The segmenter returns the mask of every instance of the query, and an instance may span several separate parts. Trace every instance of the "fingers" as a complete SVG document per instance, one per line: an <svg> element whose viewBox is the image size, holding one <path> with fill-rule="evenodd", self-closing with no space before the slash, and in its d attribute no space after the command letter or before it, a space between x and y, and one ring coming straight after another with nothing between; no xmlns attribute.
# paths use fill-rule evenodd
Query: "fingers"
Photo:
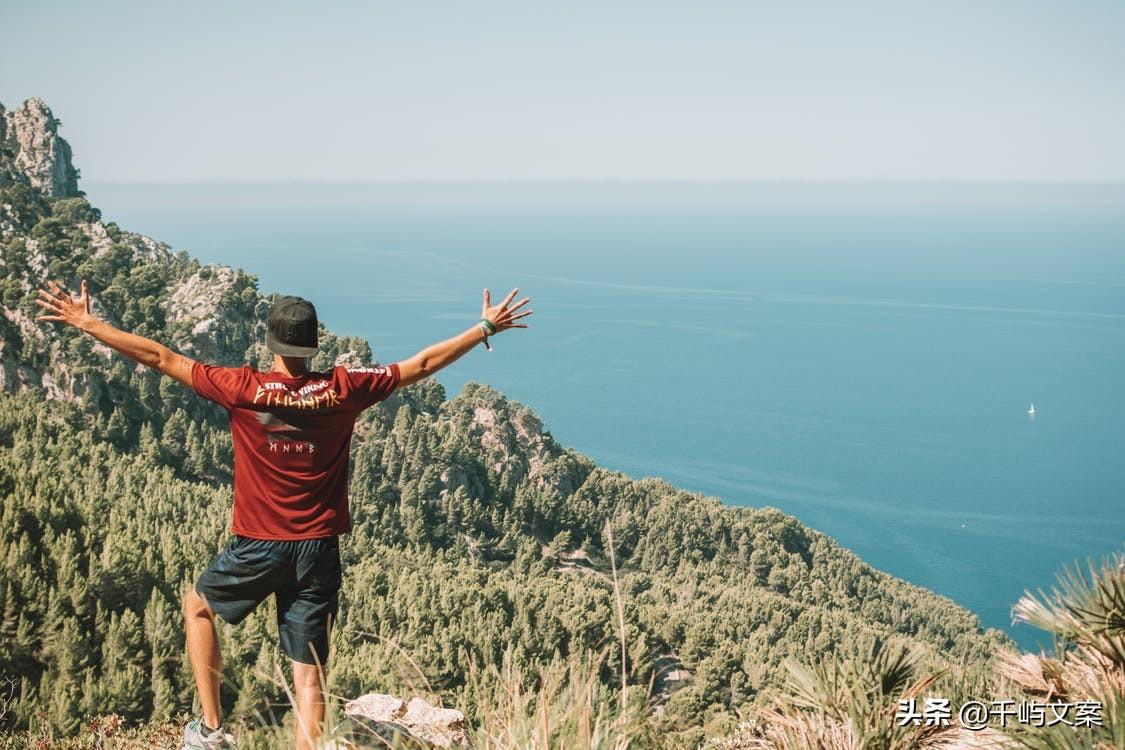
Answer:
<svg viewBox="0 0 1125 750"><path fill-rule="evenodd" d="M61 304L63 301L63 297L44 289L39 289L38 291L39 299L46 300L56 304Z"/></svg>
<svg viewBox="0 0 1125 750"><path fill-rule="evenodd" d="M63 311L58 301L52 298L47 299L36 299L34 303L45 309L55 313L62 313Z"/></svg>
<svg viewBox="0 0 1125 750"><path fill-rule="evenodd" d="M40 289L38 293L46 298L53 299L58 302L62 303L73 299L69 293L53 280L48 280L47 284L50 290ZM87 285L84 279L81 285L83 298L87 293Z"/></svg>
<svg viewBox="0 0 1125 750"><path fill-rule="evenodd" d="M47 280L48 289L39 289L35 303L48 314L37 316L36 320L44 322L62 322L66 323L72 321L76 303L86 305L88 310L88 285L84 279L81 283L81 296L77 298L73 297L56 282L52 280Z"/></svg>
<svg viewBox="0 0 1125 750"><path fill-rule="evenodd" d="M519 291L518 287L511 290L497 306L493 307L489 289L484 289L482 297L483 301L483 307L482 316L487 318L490 311L495 310L495 314L492 320L498 330L504 330L512 328L528 328L528 325L515 323L515 321L528 317L534 312L530 309L517 312L531 302L530 297L526 297L513 304L512 303Z"/></svg>

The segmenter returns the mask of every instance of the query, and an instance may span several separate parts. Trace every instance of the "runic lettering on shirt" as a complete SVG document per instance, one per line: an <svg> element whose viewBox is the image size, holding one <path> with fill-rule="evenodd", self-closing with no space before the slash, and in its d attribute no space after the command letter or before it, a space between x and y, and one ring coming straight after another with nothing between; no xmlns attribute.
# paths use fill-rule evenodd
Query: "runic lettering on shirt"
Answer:
<svg viewBox="0 0 1125 750"><path fill-rule="evenodd" d="M319 409L339 405L339 397L334 388L324 388L321 393L309 392L304 395L297 394L287 391L283 393L269 386L282 384L267 383L258 386L253 400L254 404L300 409Z"/></svg>
<svg viewBox="0 0 1125 750"><path fill-rule="evenodd" d="M316 444L310 441L290 439L280 435L272 434L267 434L267 443L269 452L281 454L306 454L311 455L315 453L317 448Z"/></svg>

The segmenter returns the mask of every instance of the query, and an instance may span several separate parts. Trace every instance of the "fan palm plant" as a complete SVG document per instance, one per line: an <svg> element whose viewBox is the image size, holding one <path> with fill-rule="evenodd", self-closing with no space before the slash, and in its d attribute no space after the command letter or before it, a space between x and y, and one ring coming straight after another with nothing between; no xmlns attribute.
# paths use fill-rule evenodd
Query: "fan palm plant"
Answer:
<svg viewBox="0 0 1125 750"><path fill-rule="evenodd" d="M1048 592L1026 593L1013 608L1013 620L1030 624L1051 633L1056 641L1056 656L1002 652L997 659L998 670L1034 697L1057 702L1093 701L1101 704L1101 724L1080 728L1059 724L1050 727L1013 729L1011 737L1018 746L1038 750L1063 750L1125 748L1125 556L1115 555L1099 562L1089 561L1086 570L1076 566L1066 569L1059 577L1057 586Z"/></svg>
<svg viewBox="0 0 1125 750"><path fill-rule="evenodd" d="M951 742L961 731L952 725L917 726L911 723L902 724L895 719L900 701L918 698L932 685L939 673L919 675L919 656L907 643L875 640L865 649L849 657L833 658L812 666L786 662L789 675L786 691L768 708L759 714L753 726L744 727L743 735L718 746L741 750L914 750L956 746Z"/></svg>

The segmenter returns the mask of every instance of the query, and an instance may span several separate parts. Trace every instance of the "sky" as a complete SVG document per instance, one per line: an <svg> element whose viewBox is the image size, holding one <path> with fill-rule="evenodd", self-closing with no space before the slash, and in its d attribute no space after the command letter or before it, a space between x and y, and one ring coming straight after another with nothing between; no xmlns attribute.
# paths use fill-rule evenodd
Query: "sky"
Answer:
<svg viewBox="0 0 1125 750"><path fill-rule="evenodd" d="M1125 181L1125 4L1118 0L883 2L773 2L698 0L403 2L81 2L0 0L0 102L10 109L29 96L43 97L61 121L86 181L302 180L793 179L932 179L1082 181Z"/></svg>

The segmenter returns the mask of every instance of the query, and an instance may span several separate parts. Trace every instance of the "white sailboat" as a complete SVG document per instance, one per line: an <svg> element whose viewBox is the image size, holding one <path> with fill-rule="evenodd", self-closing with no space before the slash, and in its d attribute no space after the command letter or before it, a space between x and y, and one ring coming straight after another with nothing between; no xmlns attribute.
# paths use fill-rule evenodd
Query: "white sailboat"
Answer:
<svg viewBox="0 0 1125 750"><path fill-rule="evenodd" d="M1029 408L1027 412L1029 416L1034 417L1036 413L1034 403L1031 403Z"/></svg>

